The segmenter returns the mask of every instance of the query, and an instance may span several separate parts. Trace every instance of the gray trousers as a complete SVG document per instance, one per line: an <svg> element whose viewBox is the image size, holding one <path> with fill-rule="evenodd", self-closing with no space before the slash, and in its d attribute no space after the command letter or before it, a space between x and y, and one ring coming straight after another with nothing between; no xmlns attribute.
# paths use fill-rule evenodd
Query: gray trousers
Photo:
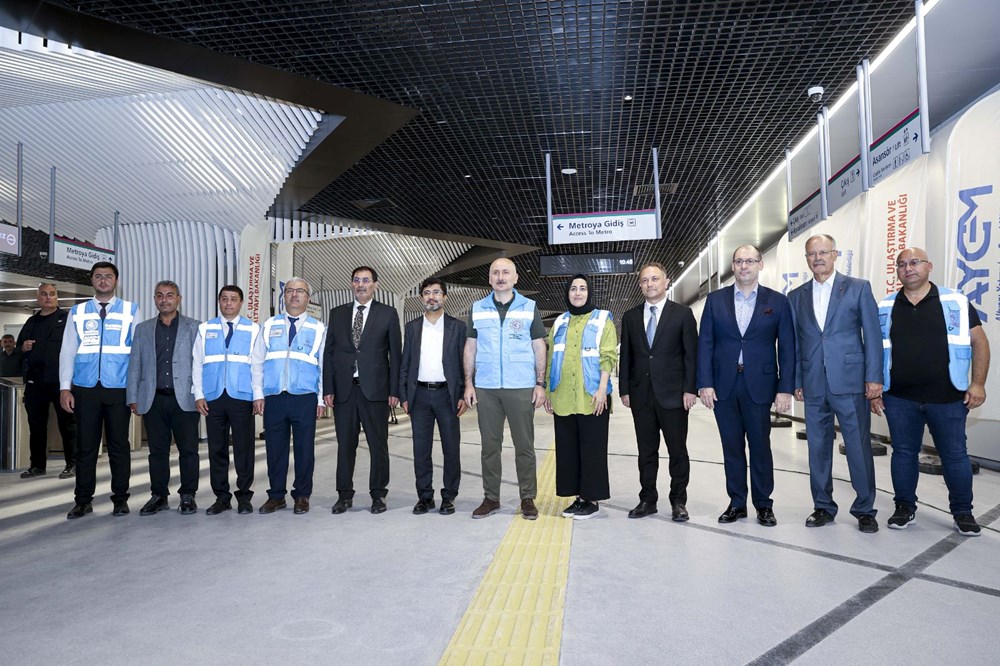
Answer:
<svg viewBox="0 0 1000 666"><path fill-rule="evenodd" d="M476 388L478 404L477 411L482 443L482 462L484 497L499 502L502 469L501 454L505 419L509 426L515 450L515 463L521 499L534 499L536 495L536 461L534 449L534 425L533 421L535 409L532 403L533 388L517 389L488 389Z"/></svg>

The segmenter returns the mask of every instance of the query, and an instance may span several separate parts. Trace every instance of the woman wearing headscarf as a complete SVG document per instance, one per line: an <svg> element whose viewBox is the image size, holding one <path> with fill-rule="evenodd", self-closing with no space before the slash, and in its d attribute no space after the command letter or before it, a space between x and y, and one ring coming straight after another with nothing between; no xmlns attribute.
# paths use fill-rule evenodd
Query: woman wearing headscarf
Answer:
<svg viewBox="0 0 1000 666"><path fill-rule="evenodd" d="M590 284L585 275L575 275L566 286L568 310L557 318L548 335L547 399L545 405L546 411L554 416L556 456L556 495L576 498L561 514L576 519L587 519L599 513L599 502L610 498L607 457L611 386L610 375L617 361L617 334L609 311L597 309L592 303Z"/></svg>

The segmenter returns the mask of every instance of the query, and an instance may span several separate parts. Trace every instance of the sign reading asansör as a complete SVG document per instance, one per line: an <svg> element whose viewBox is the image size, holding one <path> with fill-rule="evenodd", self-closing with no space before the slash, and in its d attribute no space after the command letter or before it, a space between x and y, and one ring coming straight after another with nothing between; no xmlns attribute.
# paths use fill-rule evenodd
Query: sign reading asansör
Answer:
<svg viewBox="0 0 1000 666"><path fill-rule="evenodd" d="M656 239L660 238L660 228L655 210L638 210L634 211L615 211L584 214L575 214L553 215L550 224L549 232L550 244L590 243L614 241Z"/></svg>

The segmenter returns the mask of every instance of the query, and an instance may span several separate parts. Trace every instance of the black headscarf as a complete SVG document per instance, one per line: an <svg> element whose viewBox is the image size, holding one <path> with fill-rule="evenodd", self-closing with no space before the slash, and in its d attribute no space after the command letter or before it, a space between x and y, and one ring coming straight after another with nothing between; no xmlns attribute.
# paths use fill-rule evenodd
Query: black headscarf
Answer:
<svg viewBox="0 0 1000 666"><path fill-rule="evenodd" d="M592 292L589 280L584 274L577 274L569 279L566 285L566 300L569 311L571 315L576 315L587 314L593 311L596 307L592 302ZM587 284L587 301L581 306L577 307L572 305L569 299L569 293L573 282L578 279L582 279Z"/></svg>

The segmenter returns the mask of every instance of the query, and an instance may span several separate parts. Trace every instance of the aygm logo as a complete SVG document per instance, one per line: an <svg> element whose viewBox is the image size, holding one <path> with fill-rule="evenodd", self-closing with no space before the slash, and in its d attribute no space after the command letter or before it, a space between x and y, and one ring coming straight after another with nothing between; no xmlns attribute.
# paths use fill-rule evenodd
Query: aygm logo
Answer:
<svg viewBox="0 0 1000 666"><path fill-rule="evenodd" d="M980 205L975 198L993 194L993 185L987 185L958 191L958 197L964 208L958 222L958 230L957 247L958 251L957 266L962 275L956 288L965 294L976 309L984 326L990 320L982 304L983 297L989 293L990 279L990 270L988 261L983 261L989 252L992 227L992 223L987 220L979 220L976 212Z"/></svg>

